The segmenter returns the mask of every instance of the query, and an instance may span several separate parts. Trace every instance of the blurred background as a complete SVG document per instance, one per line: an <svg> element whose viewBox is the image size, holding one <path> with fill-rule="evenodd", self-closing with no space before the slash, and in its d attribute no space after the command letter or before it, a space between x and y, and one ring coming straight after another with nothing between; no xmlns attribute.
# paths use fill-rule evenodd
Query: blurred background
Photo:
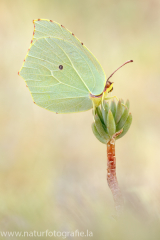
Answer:
<svg viewBox="0 0 160 240"><path fill-rule="evenodd" d="M22 0L0 0L0 103L0 231L46 230L55 231L84 231L88 230L93 232L93 239L124 239L157 240L160 236L160 145L159 137L160 133L160 34L160 0L141 1L137 0L88 0L84 1L66 0ZM33 28L32 20L38 18L51 19L63 25L76 35L90 50L98 59L105 71L107 77L118 67L127 60L131 59L135 61L120 69L113 77L114 91L109 95L114 95L125 100L130 99L130 110L133 116L133 121L129 132L121 139L116 142L117 172L118 181L125 200L125 213L122 219L117 222L113 219L114 205L111 193L106 180L106 146L98 141L94 136L91 129L93 119L91 110L83 113L58 115L41 108L34 104L24 81L17 73L21 67L32 38Z"/></svg>

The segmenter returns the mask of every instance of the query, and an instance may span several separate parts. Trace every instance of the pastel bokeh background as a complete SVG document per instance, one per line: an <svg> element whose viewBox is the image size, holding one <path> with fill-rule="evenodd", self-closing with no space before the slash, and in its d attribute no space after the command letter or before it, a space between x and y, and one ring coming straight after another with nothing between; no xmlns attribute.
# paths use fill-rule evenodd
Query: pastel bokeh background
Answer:
<svg viewBox="0 0 160 240"><path fill-rule="evenodd" d="M74 231L78 229L82 231L88 230L93 232L93 239L120 239L157 240L160 236L160 143L160 54L160 0L141 1L137 0L88 0L84 1L66 0L22 0L0 0L0 103L0 231L31 231L35 230L44 231L48 229L52 231ZM110 95L116 95L117 97L130 100L131 110L133 117L132 125L128 133L121 139L116 142L117 168L117 173L119 184L125 199L125 213L120 222L116 222L112 216L114 209L113 199L106 181L106 146L97 141L92 132L91 125L93 120L91 111L80 113L64 115L58 115L43 109L33 104L32 99L23 79L17 73L21 67L31 41L33 29L32 20L39 18L51 19L63 25L75 34L90 50L98 59L108 76L118 67L127 60L133 59L134 63L129 64L117 72L112 79L114 83L114 90Z"/></svg>

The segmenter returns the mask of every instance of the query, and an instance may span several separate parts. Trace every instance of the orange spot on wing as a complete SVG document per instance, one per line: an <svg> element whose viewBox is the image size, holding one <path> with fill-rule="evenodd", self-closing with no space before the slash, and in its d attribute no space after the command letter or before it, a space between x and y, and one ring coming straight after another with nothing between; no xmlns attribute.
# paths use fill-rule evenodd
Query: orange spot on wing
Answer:
<svg viewBox="0 0 160 240"><path fill-rule="evenodd" d="M19 71L18 74L19 76Z"/></svg>
<svg viewBox="0 0 160 240"><path fill-rule="evenodd" d="M39 22L41 19L38 19Z"/></svg>
<svg viewBox="0 0 160 240"><path fill-rule="evenodd" d="M33 42L33 40L31 40L31 45Z"/></svg>
<svg viewBox="0 0 160 240"><path fill-rule="evenodd" d="M61 27L65 28L62 24Z"/></svg>
<svg viewBox="0 0 160 240"><path fill-rule="evenodd" d="M80 43L83 45L84 45L82 42Z"/></svg>
<svg viewBox="0 0 160 240"><path fill-rule="evenodd" d="M50 22L53 22L51 19Z"/></svg>
<svg viewBox="0 0 160 240"><path fill-rule="evenodd" d="M75 36L73 32L72 34L74 36Z"/></svg>

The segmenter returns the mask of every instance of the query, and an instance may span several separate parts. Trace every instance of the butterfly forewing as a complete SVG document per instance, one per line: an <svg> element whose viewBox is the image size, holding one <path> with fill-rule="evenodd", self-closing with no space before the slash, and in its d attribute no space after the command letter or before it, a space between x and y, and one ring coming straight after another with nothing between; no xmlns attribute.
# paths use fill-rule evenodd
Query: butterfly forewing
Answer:
<svg viewBox="0 0 160 240"><path fill-rule="evenodd" d="M97 60L81 42L65 28L57 23L46 20L38 20L34 22L35 26L33 40L20 73L26 82L33 97L35 103L40 106L52 111L62 113L85 111L92 108L92 102L90 98L90 93L94 95L98 95L103 92L105 81L105 76L102 68Z"/></svg>

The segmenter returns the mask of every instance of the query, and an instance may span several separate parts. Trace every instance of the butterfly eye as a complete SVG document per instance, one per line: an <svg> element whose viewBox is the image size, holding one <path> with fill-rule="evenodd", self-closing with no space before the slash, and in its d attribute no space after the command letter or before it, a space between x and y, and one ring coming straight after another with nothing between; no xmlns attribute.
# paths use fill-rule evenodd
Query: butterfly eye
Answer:
<svg viewBox="0 0 160 240"><path fill-rule="evenodd" d="M112 83L113 82L107 81L106 84L106 88L109 88Z"/></svg>
<svg viewBox="0 0 160 240"><path fill-rule="evenodd" d="M113 91L113 86L112 88L108 93Z"/></svg>
<svg viewBox="0 0 160 240"><path fill-rule="evenodd" d="M63 65L59 65L59 69L62 70L63 69Z"/></svg>

